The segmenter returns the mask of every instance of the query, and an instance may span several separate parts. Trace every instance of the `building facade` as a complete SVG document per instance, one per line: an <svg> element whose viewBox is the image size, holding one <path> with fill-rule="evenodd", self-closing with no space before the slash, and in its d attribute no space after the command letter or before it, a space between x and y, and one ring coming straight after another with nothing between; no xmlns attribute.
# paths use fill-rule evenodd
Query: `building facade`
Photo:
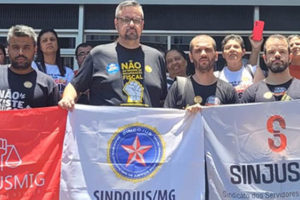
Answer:
<svg viewBox="0 0 300 200"><path fill-rule="evenodd" d="M300 33L300 11L300 0L275 0L263 2L256 0L190 0L182 1L176 0L170 1L144 0L139 2L143 5L145 17L145 26L142 38L142 43L152 46L162 51L175 47L187 51L189 43L192 37L198 34L208 34L212 36L216 39L219 51L221 41L225 35L233 33L241 35L245 39L247 52L251 49L247 38L252 32L253 24L255 20L261 20L265 21L265 27L264 36L266 37L271 34L278 33L287 35ZM52 0L51 2L38 0L24 1L4 1L0 0L0 43L6 43L6 35L8 30L12 25L19 24L25 24L33 27L37 32L43 28L53 28L58 32L62 49L61 52L67 65L77 68L77 64L74 60L74 54L76 45L82 42L86 42L96 45L110 42L115 40L117 36L113 23L115 8L119 1L95 0Z"/></svg>

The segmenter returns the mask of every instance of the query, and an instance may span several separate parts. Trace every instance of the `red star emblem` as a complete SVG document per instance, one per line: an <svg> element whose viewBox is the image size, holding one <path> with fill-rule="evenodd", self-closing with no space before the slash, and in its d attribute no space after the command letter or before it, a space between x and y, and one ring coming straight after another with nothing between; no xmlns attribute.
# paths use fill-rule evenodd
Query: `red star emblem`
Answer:
<svg viewBox="0 0 300 200"><path fill-rule="evenodd" d="M145 159L144 161L144 156L143 156L148 150L152 148L152 146L150 145L141 146L138 136L137 135L132 145L121 145L123 149L129 153L128 159L126 165L127 168L131 163L135 161L143 165L144 166L146 166Z"/></svg>

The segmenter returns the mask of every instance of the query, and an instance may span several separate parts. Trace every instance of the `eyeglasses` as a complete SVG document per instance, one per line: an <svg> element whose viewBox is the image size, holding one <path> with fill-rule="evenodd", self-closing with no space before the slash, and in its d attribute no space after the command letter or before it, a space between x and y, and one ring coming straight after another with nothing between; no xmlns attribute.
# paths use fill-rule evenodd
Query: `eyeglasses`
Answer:
<svg viewBox="0 0 300 200"><path fill-rule="evenodd" d="M79 52L81 53L77 54L77 57L81 57L86 56L90 53L88 52Z"/></svg>
<svg viewBox="0 0 300 200"><path fill-rule="evenodd" d="M140 25L142 23L143 19L141 18L135 18L121 17L116 17L118 18L116 19L121 21L121 23L126 24L127 24L127 25L131 23L131 21L136 25Z"/></svg>

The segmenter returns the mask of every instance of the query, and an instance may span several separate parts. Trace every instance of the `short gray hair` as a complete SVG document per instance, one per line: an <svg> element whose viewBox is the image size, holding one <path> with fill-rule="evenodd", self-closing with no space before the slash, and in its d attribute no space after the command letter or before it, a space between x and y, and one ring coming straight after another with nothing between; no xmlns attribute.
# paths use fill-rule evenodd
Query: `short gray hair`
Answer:
<svg viewBox="0 0 300 200"><path fill-rule="evenodd" d="M121 10L125 7L131 7L129 6L135 7L139 7L141 11L142 17L143 19L144 17L144 15L142 7L137 1L133 0L124 0L126 1L122 1L117 7L115 11L115 18L117 18Z"/></svg>
<svg viewBox="0 0 300 200"><path fill-rule="evenodd" d="M32 27L31 27L24 25L16 25L14 26L13 26L9 29L7 37L7 43L9 44L11 38L14 37L29 37L33 39L35 45L37 41L37 36L35 32Z"/></svg>

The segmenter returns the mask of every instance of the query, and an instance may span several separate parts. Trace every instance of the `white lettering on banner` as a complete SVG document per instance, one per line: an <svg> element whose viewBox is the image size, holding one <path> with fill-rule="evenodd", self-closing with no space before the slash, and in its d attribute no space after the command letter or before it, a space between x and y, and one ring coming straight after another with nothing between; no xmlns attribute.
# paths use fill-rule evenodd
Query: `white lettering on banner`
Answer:
<svg viewBox="0 0 300 200"><path fill-rule="evenodd" d="M185 111L172 109L145 109L129 107L114 108L105 106L95 108L91 106L77 105L75 111L69 113L62 160L60 192L60 199L67 200L79 200L83 199L102 200L204 200L205 183L203 126L200 114L192 115L186 115ZM139 118L131 118L133 115ZM77 116L88 116L83 118Z"/></svg>
<svg viewBox="0 0 300 200"><path fill-rule="evenodd" d="M222 106L211 109L204 109L202 113L206 124L205 129L207 172L209 199L218 200L259 200L263 199L272 200L300 200L300 151L299 147L300 137L299 114L300 100L286 102L277 102L256 104L237 106Z"/></svg>
<svg viewBox="0 0 300 200"><path fill-rule="evenodd" d="M15 190L25 188L31 188L35 186L42 187L45 183L44 174L46 173L42 172L40 172L36 174L30 173L31 174L26 174L22 177L16 175L12 175L0 176L0 190L4 189L5 190Z"/></svg>

